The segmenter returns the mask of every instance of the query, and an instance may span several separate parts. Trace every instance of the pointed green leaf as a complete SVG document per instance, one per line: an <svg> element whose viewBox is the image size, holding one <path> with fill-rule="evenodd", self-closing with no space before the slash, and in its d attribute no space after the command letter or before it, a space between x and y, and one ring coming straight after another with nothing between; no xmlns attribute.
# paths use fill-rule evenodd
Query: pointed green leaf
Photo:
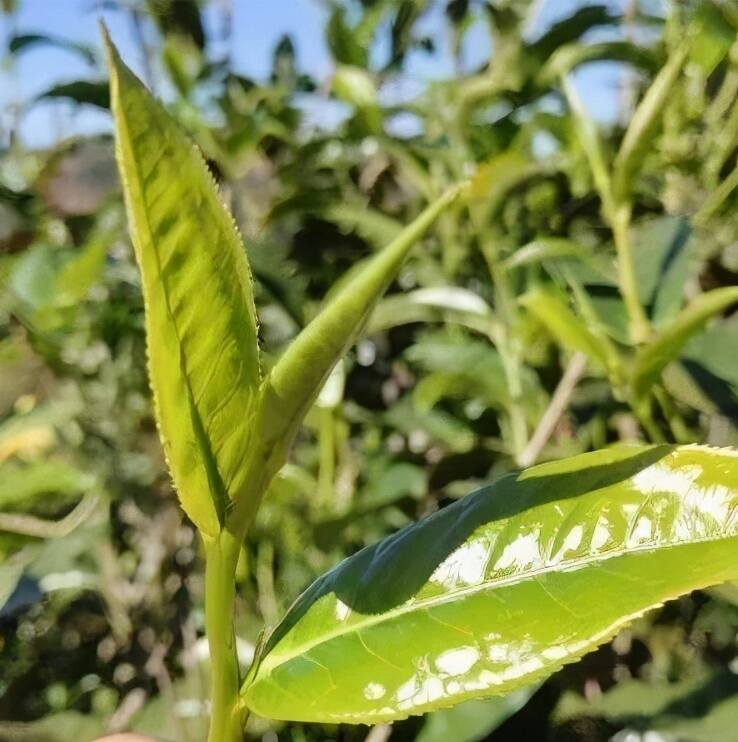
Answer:
<svg viewBox="0 0 738 742"><path fill-rule="evenodd" d="M715 380L724 382L738 388L738 337L738 313L733 313L727 320L716 322L703 332L695 335L685 346L681 355L681 360L702 367L709 372L710 377Z"/></svg>
<svg viewBox="0 0 738 742"><path fill-rule="evenodd" d="M325 722L373 723L419 714L475 697L504 694L544 677L608 640L622 627L647 610L687 592L738 576L738 451L694 446L621 447L534 467L522 473L514 473L345 560L306 590L267 640L259 666L242 688L243 701L256 713L269 718Z"/></svg>
<svg viewBox="0 0 738 742"><path fill-rule="evenodd" d="M716 68L730 51L735 39L736 30L718 3L710 2L703 2L698 5L692 19L690 31L692 35L689 54L689 61L697 65L706 76L712 74Z"/></svg>
<svg viewBox="0 0 738 742"><path fill-rule="evenodd" d="M662 216L641 221L630 230L634 266L638 287L639 298L644 307L650 307L649 315L657 329L668 323L682 308L685 285L699 267L699 262L693 259L696 241L691 239L692 231L689 221L683 217Z"/></svg>
<svg viewBox="0 0 738 742"><path fill-rule="evenodd" d="M108 250L118 232L111 229L106 230L98 229L93 234L79 252L62 267L56 277L55 288L57 295L57 301L66 305L75 304L85 299L90 288L98 282L103 272Z"/></svg>
<svg viewBox="0 0 738 742"><path fill-rule="evenodd" d="M55 85L36 96L35 100L40 101L52 99L67 99L79 105L93 105L99 108L108 109L110 104L108 84L104 82L96 82L84 80L79 80L72 82Z"/></svg>
<svg viewBox="0 0 738 742"><path fill-rule="evenodd" d="M614 162L613 177L613 188L616 199L620 202L628 198L632 185L633 178L654 135L657 131L662 118L663 110L671 93L672 88L678 77L687 55L687 47L683 46L674 51L666 64L660 71L647 91L632 118Z"/></svg>
<svg viewBox="0 0 738 742"><path fill-rule="evenodd" d="M626 62L635 67L650 73L656 65L652 50L637 44L626 41L606 41L595 43L586 43L576 42L559 47L549 58L537 76L537 82L541 87L551 85L559 76L568 74L580 65L595 61L609 61Z"/></svg>
<svg viewBox="0 0 738 742"><path fill-rule="evenodd" d="M632 386L637 397L642 397L657 380L665 367L678 358L687 342L704 327L708 320L731 305L738 302L738 287L724 287L704 293L693 301L666 327L647 345L642 349L636 358L633 374Z"/></svg>
<svg viewBox="0 0 738 742"><path fill-rule="evenodd" d="M33 33L27 34L16 34L11 36L8 41L8 50L10 54L16 56L22 52L31 50L39 46L49 46L76 54L84 60L88 65L95 65L96 61L96 56L92 47L87 44L75 42L58 36Z"/></svg>
<svg viewBox="0 0 738 742"><path fill-rule="evenodd" d="M610 171L600 135L594 122L585 108L574 86L567 75L562 80L562 88L568 103L579 143L587 159L596 189L600 197L604 213L610 218L614 215L615 207Z"/></svg>
<svg viewBox="0 0 738 742"><path fill-rule="evenodd" d="M365 325L376 303L396 276L413 246L432 225L440 214L455 200L459 193L458 187L447 192L428 207L386 247L345 283L323 310L290 345L264 381L259 434L259 439L271 459L266 476L270 476L282 465L286 451L303 418L337 361L345 354Z"/></svg>
<svg viewBox="0 0 738 742"><path fill-rule="evenodd" d="M205 534L217 534L229 501L237 497L244 487L246 471L241 462L249 441L249 419L260 381L256 321L250 273L244 249L232 219L221 202L212 178L198 150L122 61L108 39L112 102L115 119L117 157L123 183L132 239L141 272L145 305L150 375L159 427L172 474L185 511Z"/></svg>

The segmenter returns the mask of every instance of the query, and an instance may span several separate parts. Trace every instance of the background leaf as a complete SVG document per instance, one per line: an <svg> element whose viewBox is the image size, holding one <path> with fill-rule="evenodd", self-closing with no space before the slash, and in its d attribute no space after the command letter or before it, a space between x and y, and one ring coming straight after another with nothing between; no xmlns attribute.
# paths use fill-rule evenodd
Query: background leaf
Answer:
<svg viewBox="0 0 738 742"><path fill-rule="evenodd" d="M584 353L602 367L608 368L610 364L612 351L605 339L591 332L583 320L576 316L563 300L552 292L541 289L534 289L522 297L520 301L527 310L564 346Z"/></svg>
<svg viewBox="0 0 738 742"><path fill-rule="evenodd" d="M687 56L687 46L674 49L666 64L659 72L634 113L614 162L613 173L613 188L615 196L619 201L626 199L632 187L632 182L637 168L641 166L644 154L657 130L662 120L663 110L673 87Z"/></svg>
<svg viewBox="0 0 738 742"><path fill-rule="evenodd" d="M707 321L712 317L738 301L738 287L725 287L701 295L686 308L653 340L643 348L636 358L633 374L632 385L637 396L643 395L656 380L666 365L677 358L690 338L702 329Z"/></svg>
<svg viewBox="0 0 738 742"><path fill-rule="evenodd" d="M77 104L87 104L103 109L110 109L110 94L107 82L96 82L84 80L79 80L72 82L53 86L38 95L36 101L52 99L67 99Z"/></svg>

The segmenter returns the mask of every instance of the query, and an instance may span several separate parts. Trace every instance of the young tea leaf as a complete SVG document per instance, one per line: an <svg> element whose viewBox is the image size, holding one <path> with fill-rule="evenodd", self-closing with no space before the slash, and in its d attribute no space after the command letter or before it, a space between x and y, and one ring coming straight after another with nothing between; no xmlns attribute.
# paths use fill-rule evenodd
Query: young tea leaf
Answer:
<svg viewBox="0 0 738 742"><path fill-rule="evenodd" d="M425 233L440 215L459 195L459 187L447 192L430 205L387 246L346 282L322 311L291 344L264 381L258 438L269 457L264 476L271 476L282 464L287 450L303 418L337 361L345 354L365 325L375 305L399 271L412 247Z"/></svg>
<svg viewBox="0 0 738 742"><path fill-rule="evenodd" d="M258 667L242 688L242 697L248 708L267 718L334 723L376 723L430 711L476 697L505 694L545 677L611 638L619 629L648 610L680 595L738 577L738 521L732 517L738 507L738 452L695 446L623 446L542 465L508 476L347 559L306 590L268 639Z"/></svg>
<svg viewBox="0 0 738 742"><path fill-rule="evenodd" d="M136 256L141 272L145 306L150 375L161 436L177 490L187 514L206 535L217 535L228 503L239 495L246 481L242 459L249 442L249 422L260 380L257 328L250 273L244 249L232 219L224 207L200 153L122 61L106 35L111 79L111 95L116 129L116 150Z"/></svg>

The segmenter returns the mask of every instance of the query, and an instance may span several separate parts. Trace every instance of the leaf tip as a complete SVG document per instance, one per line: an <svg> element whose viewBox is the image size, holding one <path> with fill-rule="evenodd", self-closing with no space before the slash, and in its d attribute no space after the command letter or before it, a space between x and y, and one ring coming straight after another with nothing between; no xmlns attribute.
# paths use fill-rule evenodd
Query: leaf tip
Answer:
<svg viewBox="0 0 738 742"><path fill-rule="evenodd" d="M110 36L110 34L106 24L103 18L98 18L98 25L102 39L108 62L108 67L113 67L114 60L117 55L117 50Z"/></svg>
<svg viewBox="0 0 738 742"><path fill-rule="evenodd" d="M105 56L110 78L110 101L112 110L115 110L115 102L117 95L119 75L121 68L125 68L118 51L111 37L105 21L99 17L98 22L105 52Z"/></svg>
<svg viewBox="0 0 738 742"><path fill-rule="evenodd" d="M101 17L98 22L105 52L105 56L110 77L111 103L114 102L116 95L115 91L119 80L124 73L132 74L122 59L118 50L110 35L108 28L104 20Z"/></svg>

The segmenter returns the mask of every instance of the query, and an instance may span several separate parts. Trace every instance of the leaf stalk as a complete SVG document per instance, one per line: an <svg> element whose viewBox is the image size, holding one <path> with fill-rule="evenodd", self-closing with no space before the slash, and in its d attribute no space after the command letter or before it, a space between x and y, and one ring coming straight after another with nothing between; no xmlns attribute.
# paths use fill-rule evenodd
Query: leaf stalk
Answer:
<svg viewBox="0 0 738 742"><path fill-rule="evenodd" d="M620 205L612 215L611 224L617 256L619 286L629 317L629 331L632 342L640 344L646 341L650 334L650 326L644 310L640 302L629 234L631 209L629 205Z"/></svg>
<svg viewBox="0 0 738 742"><path fill-rule="evenodd" d="M224 529L217 539L206 541L205 610L206 632L210 651L211 669L211 718L208 742L242 742L245 720L239 698L240 675L233 619L235 600L235 572L238 559L240 542L229 530Z"/></svg>

